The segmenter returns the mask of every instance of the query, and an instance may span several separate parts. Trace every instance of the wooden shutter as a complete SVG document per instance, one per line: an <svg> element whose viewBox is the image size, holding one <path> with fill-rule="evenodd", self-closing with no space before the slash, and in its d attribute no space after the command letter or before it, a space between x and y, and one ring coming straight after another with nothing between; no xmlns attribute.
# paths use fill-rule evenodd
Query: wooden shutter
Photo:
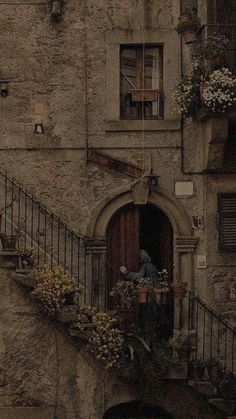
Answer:
<svg viewBox="0 0 236 419"><path fill-rule="evenodd" d="M225 251L231 252L236 251L236 193L222 193L218 195L219 216L220 226L220 250Z"/></svg>
<svg viewBox="0 0 236 419"><path fill-rule="evenodd" d="M129 271L138 272L139 268L139 208L133 205L125 207L116 214L112 219L109 225L107 233L107 249L108 253L107 258L107 305L110 309L112 305L112 299L108 297L112 288L122 276L119 271L120 266L126 266Z"/></svg>

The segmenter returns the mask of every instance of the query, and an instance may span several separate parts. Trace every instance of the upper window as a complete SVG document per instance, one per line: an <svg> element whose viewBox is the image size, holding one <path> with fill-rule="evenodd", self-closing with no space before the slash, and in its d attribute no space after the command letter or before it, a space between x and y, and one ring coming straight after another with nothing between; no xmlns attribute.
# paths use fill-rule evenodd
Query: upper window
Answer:
<svg viewBox="0 0 236 419"><path fill-rule="evenodd" d="M154 119L163 118L163 46L137 45L133 46L130 45L121 47L120 78L121 119Z"/></svg>
<svg viewBox="0 0 236 419"><path fill-rule="evenodd" d="M220 229L220 250L225 251L231 252L232 251L236 252L236 193L220 193L218 196L219 213Z"/></svg>

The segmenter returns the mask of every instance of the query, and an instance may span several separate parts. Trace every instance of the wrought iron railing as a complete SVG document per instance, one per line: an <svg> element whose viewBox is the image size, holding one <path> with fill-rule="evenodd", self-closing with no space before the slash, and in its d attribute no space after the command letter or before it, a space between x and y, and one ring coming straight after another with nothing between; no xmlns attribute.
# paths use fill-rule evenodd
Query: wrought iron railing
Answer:
<svg viewBox="0 0 236 419"><path fill-rule="evenodd" d="M9 236L15 236L16 242L16 249L22 252L26 252L32 249L35 263L39 267L47 263L51 267L60 265L76 282L79 286L80 266L80 255L81 239L79 235L74 232L56 215L45 207L33 194L29 192L17 181L6 173L0 172L1 233L4 237Z"/></svg>
<svg viewBox="0 0 236 419"><path fill-rule="evenodd" d="M235 375L236 371L236 329L199 298L190 293L188 298L189 306L188 305L189 311L189 330L194 330L195 348L193 354L193 360L198 360L205 361L211 359L213 359L226 370Z"/></svg>

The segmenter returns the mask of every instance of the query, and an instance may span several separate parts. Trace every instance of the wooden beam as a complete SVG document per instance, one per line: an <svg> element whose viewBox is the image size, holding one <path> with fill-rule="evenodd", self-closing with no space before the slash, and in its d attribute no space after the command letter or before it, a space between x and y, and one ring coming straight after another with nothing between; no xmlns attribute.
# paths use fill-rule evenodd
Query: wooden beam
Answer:
<svg viewBox="0 0 236 419"><path fill-rule="evenodd" d="M101 166L130 176L136 178L140 179L142 176L142 169L130 163L127 163L96 151L97 150L91 149L88 152L88 161L94 163L95 163Z"/></svg>

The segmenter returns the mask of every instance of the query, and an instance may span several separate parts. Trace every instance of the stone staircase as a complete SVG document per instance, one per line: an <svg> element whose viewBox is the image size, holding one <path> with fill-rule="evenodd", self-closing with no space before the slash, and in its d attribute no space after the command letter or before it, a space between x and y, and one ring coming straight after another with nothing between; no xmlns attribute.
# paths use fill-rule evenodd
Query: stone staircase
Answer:
<svg viewBox="0 0 236 419"><path fill-rule="evenodd" d="M71 230L55 215L48 210L37 198L25 191L21 185L7 175L3 173L4 179L4 193L0 198L5 194L4 202L8 202L9 197L14 196L14 200L10 200L2 215L2 229L5 234L14 234L16 229L23 239L19 239L15 250L8 250L0 249L0 267L11 270L14 274L14 280L28 292L34 287L35 281L29 269L22 265L21 255L22 249L19 247L23 244L23 251L30 246L36 251L38 267L46 262L51 266L62 265L67 273L78 283L80 268L80 256L81 238ZM205 356L213 354L213 345L218 347L218 356L222 351L220 339L220 335L224 337L224 331L231 333L234 339L234 329L209 307L197 297L189 296L189 330L196 329L196 359L202 356L202 351L198 348L204 346ZM183 368L182 373L177 376L173 374L166 378L172 380L180 380L187 383L192 390L204 397L208 404L218 412L217 417L224 419L236 419L235 401L223 399L217 396L217 389L212 383L206 380L187 380L187 369ZM60 325L59 329L63 328L73 341L80 342L86 341L86 336L81 333L76 321L77 313L76 305L67 308L57 319ZM10 418L16 417L8 410L8 416L1 414L1 409L10 409L7 405L4 382L4 377L0 375L0 418ZM50 407L44 412L38 413L31 412L29 417L21 409L17 414L17 419L28 417L45 419L50 416ZM231 358L224 361L227 368L234 360L235 354L226 351L225 355ZM200 316L196 328L196 318L192 318L192 312L201 316L201 310L203 314L204 324L200 326L201 320ZM211 324L210 339L205 329ZM37 230L33 225L36 220ZM214 325L215 318L218 323ZM9 394L7 400L9 401Z"/></svg>

